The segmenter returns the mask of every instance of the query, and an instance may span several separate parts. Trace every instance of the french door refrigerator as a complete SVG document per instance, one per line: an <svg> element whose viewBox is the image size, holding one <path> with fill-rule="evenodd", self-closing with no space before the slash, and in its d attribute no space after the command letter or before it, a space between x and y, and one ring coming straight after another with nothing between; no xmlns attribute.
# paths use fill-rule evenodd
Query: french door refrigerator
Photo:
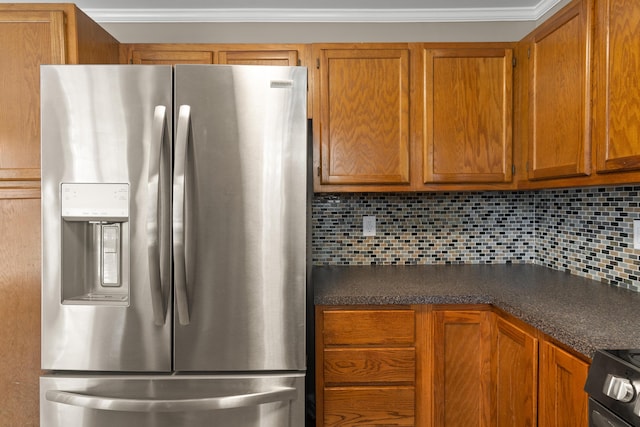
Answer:
<svg viewBox="0 0 640 427"><path fill-rule="evenodd" d="M170 426L299 427L304 426L305 324L305 290L308 229L306 69L301 67L201 65L155 66L117 65L70 65L41 67L43 281L42 286L42 369L48 372L40 380L41 423L42 427L159 427Z"/></svg>

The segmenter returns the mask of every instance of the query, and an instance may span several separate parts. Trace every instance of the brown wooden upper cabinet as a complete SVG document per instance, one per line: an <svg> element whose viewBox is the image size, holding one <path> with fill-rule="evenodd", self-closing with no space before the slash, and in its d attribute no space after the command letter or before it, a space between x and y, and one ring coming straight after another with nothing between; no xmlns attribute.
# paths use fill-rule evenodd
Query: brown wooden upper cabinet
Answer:
<svg viewBox="0 0 640 427"><path fill-rule="evenodd" d="M232 45L210 44L129 44L122 47L124 62L136 64L217 64L248 65L272 65L291 66L302 65L302 60L306 48L302 45L246 45L242 44Z"/></svg>
<svg viewBox="0 0 640 427"><path fill-rule="evenodd" d="M175 50L155 50L153 48L149 49L133 50L131 53L130 63L135 64L142 64L147 65L152 64L156 65L195 64L213 64L214 54L212 51L193 51L189 50L185 51Z"/></svg>
<svg viewBox="0 0 640 427"><path fill-rule="evenodd" d="M264 65L287 66L293 66L300 65L299 52L296 50L249 50L245 51L231 50L223 50L218 53L218 63L222 64L239 65Z"/></svg>
<svg viewBox="0 0 640 427"><path fill-rule="evenodd" d="M591 0L579 0L571 3L560 12L537 28L526 40L529 67L528 98L528 131L526 136L528 158L527 162L528 178L532 180L578 176L585 176L591 174L591 98L590 84L592 16Z"/></svg>
<svg viewBox="0 0 640 427"><path fill-rule="evenodd" d="M338 45L313 45L313 56L316 60L314 106L314 163L315 189L332 189L356 191L397 190L410 185L410 52L407 44L358 45L342 44Z"/></svg>
<svg viewBox="0 0 640 427"><path fill-rule="evenodd" d="M512 132L513 112L512 105L513 69L512 48L485 48L478 46L474 47L430 48L424 49L424 87L422 159L423 183L497 183L510 182L512 178Z"/></svg>
<svg viewBox="0 0 640 427"><path fill-rule="evenodd" d="M612 172L640 170L640 3L636 0L600 0L595 3L597 16L594 58L594 101L595 109L594 134L597 150L596 172Z"/></svg>
<svg viewBox="0 0 640 427"><path fill-rule="evenodd" d="M0 76L0 91L3 95L0 104L0 197L25 198L25 187L39 188L40 170L40 101L39 92L41 64L118 63L118 42L72 4L0 4ZM39 190L32 195L39 198Z"/></svg>

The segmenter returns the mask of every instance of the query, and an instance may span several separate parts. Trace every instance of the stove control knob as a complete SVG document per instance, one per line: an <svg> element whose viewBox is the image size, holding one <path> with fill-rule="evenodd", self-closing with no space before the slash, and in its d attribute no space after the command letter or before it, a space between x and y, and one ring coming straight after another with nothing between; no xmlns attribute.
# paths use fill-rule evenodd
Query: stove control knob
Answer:
<svg viewBox="0 0 640 427"><path fill-rule="evenodd" d="M616 376L612 374L608 374L603 389L603 393L607 396L622 402L631 402L633 399L635 391L631 382L625 378Z"/></svg>

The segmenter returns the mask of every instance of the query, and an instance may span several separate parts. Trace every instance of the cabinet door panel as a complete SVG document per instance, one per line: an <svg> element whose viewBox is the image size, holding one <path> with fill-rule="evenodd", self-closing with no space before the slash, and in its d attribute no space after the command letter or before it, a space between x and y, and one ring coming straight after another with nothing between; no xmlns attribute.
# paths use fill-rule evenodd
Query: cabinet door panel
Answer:
<svg viewBox="0 0 640 427"><path fill-rule="evenodd" d="M213 64L214 56L212 51L176 51L154 50L134 50L132 53L132 64L139 64L172 65L179 64Z"/></svg>
<svg viewBox="0 0 640 427"><path fill-rule="evenodd" d="M415 426L415 387L395 387L362 387L326 388L324 392L324 407L325 413L324 426Z"/></svg>
<svg viewBox="0 0 640 427"><path fill-rule="evenodd" d="M0 179L9 180L38 180L40 176L40 99L39 95L40 77L40 64L65 64L64 12L60 11L45 12L41 11L7 12L2 11L0 15L0 69L0 88L3 98L0 106Z"/></svg>
<svg viewBox="0 0 640 427"><path fill-rule="evenodd" d="M0 319L0 395L4 398L0 409L1 419L0 424L6 426L38 426L38 405L40 366L40 211L39 195L34 199L3 199L0 192L0 273L0 311L2 315Z"/></svg>
<svg viewBox="0 0 640 427"><path fill-rule="evenodd" d="M588 396L583 389L588 372L589 365L548 342L541 342L540 389L540 410L539 427L588 427Z"/></svg>
<svg viewBox="0 0 640 427"><path fill-rule="evenodd" d="M490 426L491 406L491 329L489 320L490 312L460 311L434 311L434 346L433 367L434 371L433 414L434 426L445 427L472 426Z"/></svg>
<svg viewBox="0 0 640 427"><path fill-rule="evenodd" d="M254 51L222 51L218 52L218 64L241 65L266 65L289 66L294 66L298 65L298 52L294 50L269 50L261 51L258 50Z"/></svg>
<svg viewBox="0 0 640 427"><path fill-rule="evenodd" d="M323 49L320 54L319 63L319 105L321 184L409 184L409 49L363 49Z"/></svg>
<svg viewBox="0 0 640 427"><path fill-rule="evenodd" d="M424 182L506 182L511 180L512 150L512 92L513 70L511 49L483 49L479 48L465 49L425 49L425 79L424 132L425 136L423 154Z"/></svg>
<svg viewBox="0 0 640 427"><path fill-rule="evenodd" d="M496 388L496 427L528 426L532 427L536 425L537 405L537 372L538 356L537 339L499 316L496 321L496 346L493 352L496 374L495 384Z"/></svg>
<svg viewBox="0 0 640 427"><path fill-rule="evenodd" d="M324 350L324 384L347 383L415 383L415 348L406 348L332 348Z"/></svg>
<svg viewBox="0 0 640 427"><path fill-rule="evenodd" d="M411 310L326 310L323 315L323 336L325 345L403 345L412 346L415 340L415 312Z"/></svg>
<svg viewBox="0 0 640 427"><path fill-rule="evenodd" d="M640 169L640 44L637 39L640 34L640 3L635 0L604 0L598 2L597 49L596 66L598 83L595 94L597 117L594 136L597 142L597 172L605 172L635 170Z"/></svg>
<svg viewBox="0 0 640 427"><path fill-rule="evenodd" d="M529 158L529 179L539 179L589 175L591 167L590 123L591 119L590 76L590 51L591 27L590 10L587 6L587 0L576 2L557 16L544 24L535 32L530 47L530 78L529 97L530 101Z"/></svg>

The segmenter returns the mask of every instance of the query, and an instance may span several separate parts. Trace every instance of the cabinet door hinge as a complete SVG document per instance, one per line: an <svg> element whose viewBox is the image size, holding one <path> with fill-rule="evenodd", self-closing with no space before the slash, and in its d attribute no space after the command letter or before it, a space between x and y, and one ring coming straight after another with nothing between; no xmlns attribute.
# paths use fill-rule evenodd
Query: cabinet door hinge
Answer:
<svg viewBox="0 0 640 427"><path fill-rule="evenodd" d="M321 168L319 165L317 168L317 176L320 177L321 177Z"/></svg>
<svg viewBox="0 0 640 427"><path fill-rule="evenodd" d="M515 165L512 165L512 175L515 175L516 173L516 169Z"/></svg>
<svg viewBox="0 0 640 427"><path fill-rule="evenodd" d="M318 57L316 60L316 68L319 69L320 69L320 60Z"/></svg>
<svg viewBox="0 0 640 427"><path fill-rule="evenodd" d="M529 47L527 50L527 58L530 58L531 50Z"/></svg>
<svg viewBox="0 0 640 427"><path fill-rule="evenodd" d="M515 68L517 64L517 59L518 58L514 57L512 59L512 66Z"/></svg>
<svg viewBox="0 0 640 427"><path fill-rule="evenodd" d="M299 58L297 61L297 66L301 66L301 61Z"/></svg>

